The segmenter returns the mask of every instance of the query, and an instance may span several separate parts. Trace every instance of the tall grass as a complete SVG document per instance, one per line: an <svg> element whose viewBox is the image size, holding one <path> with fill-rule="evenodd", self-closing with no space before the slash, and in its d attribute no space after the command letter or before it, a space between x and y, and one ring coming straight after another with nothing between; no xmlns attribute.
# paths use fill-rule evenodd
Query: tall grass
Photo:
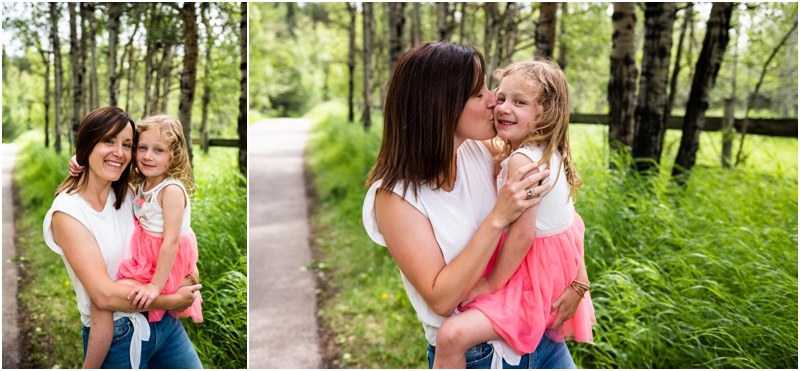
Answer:
<svg viewBox="0 0 800 371"><path fill-rule="evenodd" d="M608 170L609 160L626 169L631 160L623 155L609 159L604 126L574 125L570 129L575 165L585 182L575 205L586 224L586 260L597 317L593 344L568 343L579 368L798 368L797 291L797 139L748 136L745 149L749 156L745 165L729 171L719 168L719 133L702 133L698 161L686 190L678 187L668 177L681 132L667 132L662 175L645 179L625 170ZM319 203L313 217L316 245L326 258L317 263L337 293L320 308L321 321L336 334L341 366L387 368L426 367L423 331L406 297L397 268L386 249L373 243L363 230L360 214L365 190L364 182L380 145L380 122L366 134L359 124L347 123L342 105L328 103L308 115L317 120L309 146L308 160L315 174Z"/></svg>
<svg viewBox="0 0 800 371"><path fill-rule="evenodd" d="M204 322L199 324L184 320L186 330L205 368L245 368L247 344L246 330L247 286L246 248L247 244L246 215L246 190L238 185L242 178L237 171L235 150L212 148L209 155L205 156L198 150L194 159L197 190L192 197L192 227L197 236L199 248L199 269L201 274ZM43 149L41 134L28 133L16 141L22 146L15 167L15 181L19 186L20 208L16 210L17 219L18 255L15 259L20 262L27 281L21 283L19 299L26 314L24 320L29 331L27 344L30 348L30 367L43 368L77 368L81 366L83 358L79 316L72 287L60 256L52 252L44 243L42 236L42 220L52 202L54 190L67 175L68 154L57 155L51 148Z"/></svg>

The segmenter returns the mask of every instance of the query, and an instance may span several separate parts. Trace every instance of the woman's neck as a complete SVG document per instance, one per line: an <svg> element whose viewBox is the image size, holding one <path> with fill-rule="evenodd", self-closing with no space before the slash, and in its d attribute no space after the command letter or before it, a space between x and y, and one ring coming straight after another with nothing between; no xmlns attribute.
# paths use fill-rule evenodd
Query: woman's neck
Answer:
<svg viewBox="0 0 800 371"><path fill-rule="evenodd" d="M107 201L112 184L111 181L99 179L91 174L87 174L88 178L86 187L83 190L79 192L80 197L91 206L94 210L99 212L103 211Z"/></svg>

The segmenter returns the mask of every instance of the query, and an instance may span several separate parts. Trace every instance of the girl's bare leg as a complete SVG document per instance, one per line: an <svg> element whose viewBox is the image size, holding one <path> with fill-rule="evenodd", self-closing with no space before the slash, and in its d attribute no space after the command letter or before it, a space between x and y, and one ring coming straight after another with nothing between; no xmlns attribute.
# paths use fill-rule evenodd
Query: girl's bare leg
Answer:
<svg viewBox="0 0 800 371"><path fill-rule="evenodd" d="M439 329L436 341L436 348L433 368L462 369L466 367L465 352L474 346L492 340L501 339L500 335L496 332L487 316L478 309L469 309L459 314L448 318Z"/></svg>

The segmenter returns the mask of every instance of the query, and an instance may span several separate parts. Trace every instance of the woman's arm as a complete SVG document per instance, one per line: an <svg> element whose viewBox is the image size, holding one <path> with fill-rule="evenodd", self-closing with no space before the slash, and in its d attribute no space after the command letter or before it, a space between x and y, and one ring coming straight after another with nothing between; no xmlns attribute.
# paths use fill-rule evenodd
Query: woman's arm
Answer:
<svg viewBox="0 0 800 371"><path fill-rule="evenodd" d="M558 309L559 312L550 329L555 329L563 325L564 321L571 319L575 314L580 303L583 298L571 286L567 286L562 293L551 305L550 313ZM584 261L582 258L580 264L575 280L589 284L588 277Z"/></svg>
<svg viewBox="0 0 800 371"><path fill-rule="evenodd" d="M62 248L65 257L75 273L79 281L83 284L92 300L100 309L112 311L135 312L140 311L131 307L130 301L127 297L130 286L113 282L108 275L101 252L94 238L85 226L73 217L61 212L55 212L53 216L52 225L55 242ZM192 304L201 285L195 285L179 289L175 294L159 296L151 305L150 309L183 310Z"/></svg>
<svg viewBox="0 0 800 371"><path fill-rule="evenodd" d="M402 272L434 312L447 317L475 284L483 271L497 244L504 228L518 217L523 211L539 202L540 198L526 199L525 189L537 183L548 175L547 171L523 177L537 166L532 165L523 167L506 181L492 210L478 228L474 236L460 254L452 261L446 265L429 220L411 205L395 193L383 190L377 192L375 204L376 217L388 249ZM546 184L532 188L533 192L537 195L550 187Z"/></svg>
<svg viewBox="0 0 800 371"><path fill-rule="evenodd" d="M157 259L154 275L148 284L134 287L128 295L133 297L131 304L137 309L146 309L162 292L172 269L177 254L184 209L186 202L183 190L177 185L169 184L159 194L159 202L162 207L164 222L163 239Z"/></svg>

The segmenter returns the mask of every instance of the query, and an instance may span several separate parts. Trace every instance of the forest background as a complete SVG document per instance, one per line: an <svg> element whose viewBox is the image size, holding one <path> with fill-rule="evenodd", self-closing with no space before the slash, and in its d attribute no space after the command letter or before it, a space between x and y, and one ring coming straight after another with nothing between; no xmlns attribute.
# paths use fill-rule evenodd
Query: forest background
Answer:
<svg viewBox="0 0 800 371"><path fill-rule="evenodd" d="M19 313L2 313L19 317L22 368L79 368L83 361L81 329L72 285L59 255L50 252L41 235L43 217L52 203L54 190L67 175L67 163L73 151L74 136L81 118L93 109L104 106L119 106L137 122L150 114L165 113L181 121L187 141L196 137L192 160L197 189L192 195L192 227L198 240L203 303L204 323L183 322L205 368L241 369L247 366L247 282L246 83L247 27L246 3L160 3L3 3L2 141L20 146L14 173L16 204L16 261L20 270Z"/></svg>
<svg viewBox="0 0 800 371"><path fill-rule="evenodd" d="M568 344L578 366L584 368L797 368L797 3L674 3L670 4L550 3L252 3L251 8L250 122L266 117L303 115L316 122L306 155L317 191L313 214L315 261L308 267L318 272L321 301L318 316L325 348L325 367L426 368L424 334L405 294L397 269L387 250L373 243L364 233L361 215L366 179L381 143L383 97L393 61L412 46L429 40L448 40L477 47L486 56L488 70L538 55L548 55L560 64L569 80L573 114L600 114L607 125L597 125L598 116L571 124L570 133L575 166L585 181L575 206L586 222L586 259L598 321L593 344ZM777 124L782 134L739 136L747 122L761 122L754 118L790 118ZM728 131L703 131L703 125L723 116L728 106ZM681 118L676 130L664 130L670 116ZM658 147L658 154L634 155L638 148ZM640 140L638 134L653 126L657 134ZM655 107L657 120L647 119L643 109ZM660 85L657 95L644 87ZM653 52L654 45L670 52Z"/></svg>

